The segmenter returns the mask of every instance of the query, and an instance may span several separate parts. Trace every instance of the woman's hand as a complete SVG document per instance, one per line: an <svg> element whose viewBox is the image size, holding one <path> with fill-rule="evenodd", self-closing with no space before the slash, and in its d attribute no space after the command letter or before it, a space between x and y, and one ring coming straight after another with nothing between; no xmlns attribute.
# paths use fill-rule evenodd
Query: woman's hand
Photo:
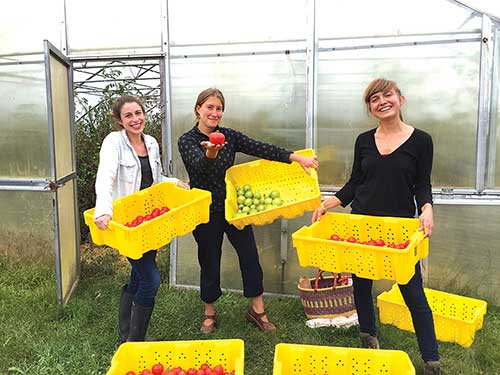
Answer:
<svg viewBox="0 0 500 375"><path fill-rule="evenodd" d="M433 218L433 208L431 204L430 203L426 203L422 208L422 212L419 218L420 225L419 230L423 230L426 237L430 237L432 234L434 225Z"/></svg>
<svg viewBox="0 0 500 375"><path fill-rule="evenodd" d="M318 167L318 159L316 156L310 157L303 156L298 154L294 153L290 154L290 160L299 163L304 170L307 174L310 174L309 168L312 168L317 169Z"/></svg>
<svg viewBox="0 0 500 375"><path fill-rule="evenodd" d="M209 141L203 141L199 143L206 149L206 155L207 157L212 159L217 157L218 152L225 146L226 142L222 144L214 144Z"/></svg>
<svg viewBox="0 0 500 375"><path fill-rule="evenodd" d="M313 223L320 220L323 215L325 214L328 209L334 208L342 204L342 203L339 198L335 196L331 196L323 201L319 207L314 210L312 218L312 223Z"/></svg>
<svg viewBox="0 0 500 375"><path fill-rule="evenodd" d="M99 216L100 217L94 219L94 222L96 225L100 230L104 230L107 229L109 221L111 220L111 216L106 214L105 215Z"/></svg>
<svg viewBox="0 0 500 375"><path fill-rule="evenodd" d="M176 185L181 188L188 190L190 189L190 186L186 183L180 180L179 180Z"/></svg>
<svg viewBox="0 0 500 375"><path fill-rule="evenodd" d="M322 205L315 209L315 210L313 213L312 219L312 223L313 223L320 220L322 216L326 213L326 210L323 209L323 205Z"/></svg>

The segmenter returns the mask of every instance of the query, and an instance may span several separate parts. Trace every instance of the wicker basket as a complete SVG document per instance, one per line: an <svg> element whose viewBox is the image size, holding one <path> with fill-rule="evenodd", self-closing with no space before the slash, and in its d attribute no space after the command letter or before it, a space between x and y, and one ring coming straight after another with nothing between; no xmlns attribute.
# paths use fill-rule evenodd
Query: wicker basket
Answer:
<svg viewBox="0 0 500 375"><path fill-rule="evenodd" d="M352 281L351 276L342 276L339 274L333 274L333 276L323 277L323 271L319 270L315 278L300 277L298 287L300 296L307 318L333 318L341 316L349 317L356 312L354 300Z"/></svg>

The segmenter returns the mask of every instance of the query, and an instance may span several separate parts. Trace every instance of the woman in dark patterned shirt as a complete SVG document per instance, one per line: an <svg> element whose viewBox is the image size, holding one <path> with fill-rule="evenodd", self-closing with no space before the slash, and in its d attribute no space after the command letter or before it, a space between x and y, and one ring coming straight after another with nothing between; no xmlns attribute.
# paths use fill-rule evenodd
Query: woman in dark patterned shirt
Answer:
<svg viewBox="0 0 500 375"><path fill-rule="evenodd" d="M350 179L339 192L324 201L313 213L313 222L320 219L327 209L351 204L352 213L357 214L414 218L418 211L421 229L427 237L433 233L433 205L430 180L433 156L433 143L430 135L404 122L401 113L401 108L405 101L396 83L385 79L376 79L366 88L364 97L369 113L379 120L379 126L361 134L356 139L352 172ZM415 274L408 283L398 286L411 313L421 354L424 361L424 375L440 374L440 363L432 313L423 290L420 263L415 265ZM374 306L372 296L372 280L361 278L353 275L354 296L360 325L361 346L371 348L379 348L376 332Z"/></svg>
<svg viewBox="0 0 500 375"><path fill-rule="evenodd" d="M263 273L259 260L256 243L251 225L239 230L225 220L224 207L226 188L224 179L226 170L234 164L236 151L262 158L287 163L298 162L308 174L310 168L317 168L317 157L305 157L275 146L255 140L233 129L219 126L225 107L225 100L221 90L210 88L200 92L194 108L194 112L198 121L193 128L181 136L178 142L179 150L190 179L190 186L210 191L212 195L212 204L210 208L210 223L200 225L192 232L198 245L198 258L200 266L200 296L205 305L205 314L201 327L202 333L212 333L216 326L216 319L214 303L222 294L220 286L220 266L223 236L225 232L238 255L242 277L244 297L252 298L252 302L246 314L247 319L255 324L262 332L276 331L275 325L269 321L264 310L263 295ZM225 135L225 144L216 145L209 142L209 135L217 130Z"/></svg>

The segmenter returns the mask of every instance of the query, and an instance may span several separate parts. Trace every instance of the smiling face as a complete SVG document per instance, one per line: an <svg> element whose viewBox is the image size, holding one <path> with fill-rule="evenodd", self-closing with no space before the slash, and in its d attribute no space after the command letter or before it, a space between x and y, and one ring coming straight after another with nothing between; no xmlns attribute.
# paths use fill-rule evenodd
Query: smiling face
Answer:
<svg viewBox="0 0 500 375"><path fill-rule="evenodd" d="M138 103L134 102L128 102L123 104L120 111L120 119L117 124L121 125L128 133L135 135L140 135L144 129L145 123L145 116L144 112L142 108Z"/></svg>
<svg viewBox="0 0 500 375"><path fill-rule="evenodd" d="M210 96L200 105L196 105L196 112L198 119L198 125L201 131L205 133L209 133L213 132L216 127L220 122L222 118L223 112L223 105L220 99L214 96Z"/></svg>
<svg viewBox="0 0 500 375"><path fill-rule="evenodd" d="M368 104L370 113L378 119L381 120L388 120L397 118L401 118L400 114L401 112L401 107L404 102L404 97L400 95L397 89L393 86L388 89L383 91L377 92L370 96Z"/></svg>

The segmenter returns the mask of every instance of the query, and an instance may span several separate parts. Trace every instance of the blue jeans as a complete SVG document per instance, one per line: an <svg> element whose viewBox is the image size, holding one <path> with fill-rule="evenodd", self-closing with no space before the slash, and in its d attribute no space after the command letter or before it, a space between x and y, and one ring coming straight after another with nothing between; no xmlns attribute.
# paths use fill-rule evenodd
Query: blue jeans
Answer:
<svg viewBox="0 0 500 375"><path fill-rule="evenodd" d="M418 262L415 267L415 274L406 285L398 285L404 300L410 311L421 355L424 361L439 361L438 344L436 338L432 313L424 293L420 265ZM354 296L359 323L361 332L376 336L376 329L374 305L372 295L372 288L373 280L361 278L353 275Z"/></svg>
<svg viewBox="0 0 500 375"><path fill-rule="evenodd" d="M198 258L200 266L200 297L203 302L208 303L213 303L222 295L222 291L220 287L220 267L224 232L236 251L238 258L242 277L244 297L255 297L263 294L263 272L259 260L256 243L253 232L252 227L249 225L240 230L230 224L225 220L224 213L210 213L210 222L198 225L193 232L194 237L198 245Z"/></svg>
<svg viewBox="0 0 500 375"><path fill-rule="evenodd" d="M155 249L147 252L138 260L127 258L132 267L130 276L130 280L127 287L127 292L135 295L134 302L137 304L145 306L153 306L154 304L156 295L160 285L160 273L155 260L157 252Z"/></svg>

